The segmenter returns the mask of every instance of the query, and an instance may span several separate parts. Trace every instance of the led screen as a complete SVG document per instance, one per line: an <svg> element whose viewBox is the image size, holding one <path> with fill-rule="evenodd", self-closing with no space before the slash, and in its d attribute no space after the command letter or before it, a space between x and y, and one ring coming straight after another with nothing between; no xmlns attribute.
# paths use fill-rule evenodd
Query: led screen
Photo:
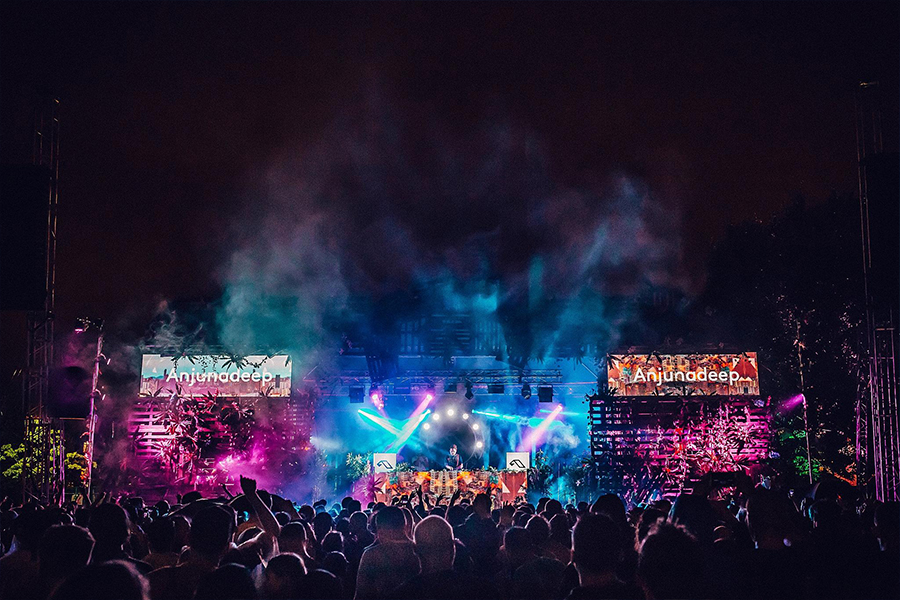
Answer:
<svg viewBox="0 0 900 600"><path fill-rule="evenodd" d="M270 357L263 355L253 355L240 358L210 355L167 357L156 354L145 354L142 358L140 396L150 396L174 392L177 384L184 395L195 396L204 395L209 393L232 397L255 397L264 394L271 397L290 397L291 362L289 355L277 355Z"/></svg>
<svg viewBox="0 0 900 600"><path fill-rule="evenodd" d="M620 396L636 396L682 394L717 395L725 396L748 395L760 395L757 356L754 351L740 354L678 354L674 355L640 354L608 355L607 374L608 384L613 393Z"/></svg>

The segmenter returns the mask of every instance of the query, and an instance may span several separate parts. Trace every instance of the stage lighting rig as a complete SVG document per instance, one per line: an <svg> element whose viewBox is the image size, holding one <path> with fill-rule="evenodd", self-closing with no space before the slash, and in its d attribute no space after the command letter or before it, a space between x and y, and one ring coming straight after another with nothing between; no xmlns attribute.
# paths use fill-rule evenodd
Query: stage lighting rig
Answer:
<svg viewBox="0 0 900 600"><path fill-rule="evenodd" d="M539 386L538 389L539 402L544 402L544 403L553 401L553 386Z"/></svg>
<svg viewBox="0 0 900 600"><path fill-rule="evenodd" d="M523 384L521 390L521 394L522 398L526 399L526 400L531 398L532 394L531 386L527 382Z"/></svg>

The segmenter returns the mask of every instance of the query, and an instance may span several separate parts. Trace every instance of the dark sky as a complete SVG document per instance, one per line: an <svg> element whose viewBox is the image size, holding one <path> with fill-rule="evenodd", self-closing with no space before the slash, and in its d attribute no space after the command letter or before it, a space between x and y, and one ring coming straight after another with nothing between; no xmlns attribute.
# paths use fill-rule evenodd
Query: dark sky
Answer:
<svg viewBox="0 0 900 600"><path fill-rule="evenodd" d="M860 79L880 79L888 91L886 128L897 129L898 13L895 3L688 3L240 3L2 3L2 80L4 97L19 85L43 85L57 92L62 102L58 279L59 321L63 329L79 315L113 318L145 311L160 299L215 296L235 239L246 240L243 216L284 206L257 195L261 175L313 154L334 131L372 126L375 138L396 127L401 134L379 150L413 156L439 154L428 142L438 131L448 154L464 166L471 134L497 122L539 145L543 187L579 190L618 172L637 178L665 205L678 212L683 269L694 282L701 280L706 253L728 224L772 215L799 192L813 200L856 189L853 87ZM426 222L461 223L460 204L445 205L423 175L408 208L393 214L390 198L374 210L399 222L414 239ZM492 198L489 184L479 202L493 206L482 215L493 227L523 210L508 187ZM373 211L367 197L342 197L341 213ZM490 160L490 152L474 151L478 161ZM380 106L367 114L376 95Z"/></svg>

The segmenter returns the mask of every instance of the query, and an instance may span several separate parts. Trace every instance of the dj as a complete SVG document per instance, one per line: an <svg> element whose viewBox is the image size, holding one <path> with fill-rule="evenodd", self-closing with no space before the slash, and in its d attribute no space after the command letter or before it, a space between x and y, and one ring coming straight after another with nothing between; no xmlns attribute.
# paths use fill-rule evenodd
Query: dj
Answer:
<svg viewBox="0 0 900 600"><path fill-rule="evenodd" d="M457 444L452 444L449 449L449 454L446 458L445 463L445 468L449 470L459 470L462 465L461 457L457 453Z"/></svg>

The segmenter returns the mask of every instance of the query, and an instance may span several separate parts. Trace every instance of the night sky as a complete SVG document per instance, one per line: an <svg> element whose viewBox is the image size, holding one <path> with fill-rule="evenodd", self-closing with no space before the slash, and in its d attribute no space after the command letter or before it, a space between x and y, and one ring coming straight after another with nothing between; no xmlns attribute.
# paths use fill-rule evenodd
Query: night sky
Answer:
<svg viewBox="0 0 900 600"><path fill-rule="evenodd" d="M259 246L261 236L284 241L285 229L315 213L325 221L321 240L340 261L340 273L354 293L405 286L412 271L447 268L460 279L486 258L485 277L527 269L527 256L568 245L585 210L599 223L591 204L624 176L654 200L643 208L650 244L663 239L677 256L658 261L653 267L672 271L688 292L702 285L706 256L730 223L769 218L800 193L812 201L856 190L854 90L859 80L879 79L888 92L885 128L897 129L898 13L895 3L333 3L3 3L0 8L4 118L10 123L10 94L21 86L40 85L56 91L62 104L58 270L58 324L64 332L83 314L122 322L146 319L161 299L216 298L233 274L235 249ZM3 160L17 161L15 144L4 145ZM377 164L369 171L346 174L361 164Z"/></svg>

